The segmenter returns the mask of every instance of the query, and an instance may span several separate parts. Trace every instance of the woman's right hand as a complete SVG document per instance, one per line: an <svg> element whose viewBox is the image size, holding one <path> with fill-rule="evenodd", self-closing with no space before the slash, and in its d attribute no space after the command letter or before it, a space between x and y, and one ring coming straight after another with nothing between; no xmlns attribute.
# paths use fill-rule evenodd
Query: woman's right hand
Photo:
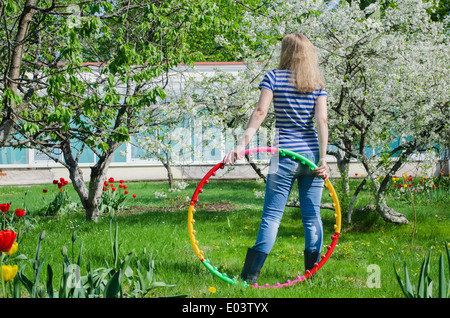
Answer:
<svg viewBox="0 0 450 318"><path fill-rule="evenodd" d="M245 149L245 147L243 146L238 146L232 150L224 157L223 162L225 164L229 163L230 165L234 165L235 161L241 158L240 156L243 152Z"/></svg>
<svg viewBox="0 0 450 318"><path fill-rule="evenodd" d="M316 175L317 177L321 178L325 181L329 178L328 169L326 159L321 159L319 162L320 165L315 169L313 171Z"/></svg>

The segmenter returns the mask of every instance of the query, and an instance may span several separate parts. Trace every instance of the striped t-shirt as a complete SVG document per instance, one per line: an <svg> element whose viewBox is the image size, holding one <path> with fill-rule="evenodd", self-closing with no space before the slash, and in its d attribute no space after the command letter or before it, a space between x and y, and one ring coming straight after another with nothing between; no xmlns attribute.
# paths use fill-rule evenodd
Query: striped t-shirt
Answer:
<svg viewBox="0 0 450 318"><path fill-rule="evenodd" d="M275 127L276 129L275 142L274 146L300 153L319 151L318 135L314 125L315 104L318 97L327 95L326 89L317 89L311 93L300 93L290 82L291 70L280 70L276 69L267 73L258 88L267 88L273 92L273 101L276 118Z"/></svg>

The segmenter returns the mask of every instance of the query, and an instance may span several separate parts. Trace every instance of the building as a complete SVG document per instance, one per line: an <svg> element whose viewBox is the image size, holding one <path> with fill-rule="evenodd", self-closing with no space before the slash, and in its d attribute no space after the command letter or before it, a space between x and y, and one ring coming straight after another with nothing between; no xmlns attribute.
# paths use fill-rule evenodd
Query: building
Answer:
<svg viewBox="0 0 450 318"><path fill-rule="evenodd" d="M42 152L34 149L24 149L2 148L0 152L0 186L9 185L25 185L50 183L55 179L63 178L69 179L68 170L61 165L57 163ZM116 152L108 172L108 176L128 181L167 180L167 171L159 160L143 158L144 152L134 138L130 143L123 144ZM174 179L201 179L209 169L223 158L226 153L232 148L233 141L218 130L213 132L216 142L212 145L203 145L201 149L201 155L177 161L173 168ZM194 69L186 70L184 66L179 67L185 72L190 72L192 76L212 76L218 70L231 73L240 71L245 69L245 64L238 62L210 63L195 63ZM254 170L244 159L243 160L232 169L222 169L217 177L233 179L244 178L255 179L259 177ZM87 182L89 178L90 168L96 161L95 153L85 151L80 158L80 163ZM416 175L425 173L420 168L420 157L406 164L398 174L406 173ZM350 166L349 176L354 177L364 175L364 168L355 160ZM183 76L171 76L169 87L175 91L183 88ZM265 173L269 160L267 155L258 155L253 159ZM189 128L181 131L191 142L195 148L193 136L204 135ZM329 155L328 160L333 177L339 177L335 158ZM448 162L444 162L446 166L440 165L433 167L427 174L437 174L443 169L448 169ZM253 142L252 146L266 146L268 145L259 139ZM179 73L179 69L174 73Z"/></svg>

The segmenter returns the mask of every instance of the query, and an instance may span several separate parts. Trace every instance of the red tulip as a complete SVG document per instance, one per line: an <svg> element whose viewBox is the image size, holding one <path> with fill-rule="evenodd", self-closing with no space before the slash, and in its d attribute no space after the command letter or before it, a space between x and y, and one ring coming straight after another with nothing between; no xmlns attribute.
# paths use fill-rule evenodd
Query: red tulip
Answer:
<svg viewBox="0 0 450 318"><path fill-rule="evenodd" d="M128 194L129 192L128 191L124 191L124 194Z"/></svg>
<svg viewBox="0 0 450 318"><path fill-rule="evenodd" d="M16 209L15 211L15 215L18 217L23 217L25 214L26 210L24 209Z"/></svg>
<svg viewBox="0 0 450 318"><path fill-rule="evenodd" d="M0 209L2 212L6 212L9 211L10 207L10 204L8 203L4 204L0 204Z"/></svg>
<svg viewBox="0 0 450 318"><path fill-rule="evenodd" d="M11 230L2 230L4 231L0 231L0 252L8 252L12 247L17 235L18 234Z"/></svg>
<svg viewBox="0 0 450 318"><path fill-rule="evenodd" d="M114 181L114 177L113 179L112 177L108 179L108 182L113 183Z"/></svg>
<svg viewBox="0 0 450 318"><path fill-rule="evenodd" d="M43 189L43 193L47 193L48 190L47 189Z"/></svg>
<svg viewBox="0 0 450 318"><path fill-rule="evenodd" d="M124 180L120 180L119 183L124 183Z"/></svg>
<svg viewBox="0 0 450 318"><path fill-rule="evenodd" d="M133 194L132 197L135 198L136 198L136 194Z"/></svg>

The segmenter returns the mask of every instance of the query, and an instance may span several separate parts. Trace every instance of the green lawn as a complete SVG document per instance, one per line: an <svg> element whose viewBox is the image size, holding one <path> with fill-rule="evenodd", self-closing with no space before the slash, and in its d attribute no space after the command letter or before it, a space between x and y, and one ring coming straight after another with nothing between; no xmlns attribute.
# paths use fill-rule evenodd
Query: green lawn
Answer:
<svg viewBox="0 0 450 318"><path fill-rule="evenodd" d="M114 220L119 226L119 250L122 257L133 251L139 255L145 250L154 254L156 280L177 286L156 288L149 295L153 297L179 295L201 298L230 297L288 298L293 297L307 298L316 297L332 298L336 297L353 298L402 298L403 294L396 279L393 265L402 270L405 261L412 281L415 286L422 261L431 249L432 253L431 269L436 281L434 287L437 291L437 267L439 254L445 251L445 241L450 242L450 220L449 197L442 196L437 200L418 200L416 204L417 222L412 249L411 242L414 214L411 204L404 198L390 199L388 203L411 220L410 225L397 225L384 222L378 215L355 215L353 225L346 224L344 215L340 239L332 256L314 279L283 289L257 289L229 285L212 275L201 263L193 251L187 232L187 209L173 210L167 208L182 205L192 196L197 183L192 181L184 191L169 193L167 198L156 198L155 192L167 191L167 184L154 182L127 183L130 194L136 194L136 198L129 198L126 202L127 209L115 215ZM110 216L103 215L98 223L86 222L82 212L77 212L58 217L30 217L43 209L57 191L54 185L26 187L1 187L0 203L12 202L11 211L26 203L27 215L32 227L24 235L17 254L25 254L29 260L15 260L19 268L25 265L25 274L32 276L31 260L34 256L39 235L44 231L46 235L42 245L41 255L47 255L46 262L51 264L55 277L60 277L62 260L61 249L66 245L70 256L76 259L83 244L81 271L85 276L87 263L94 269L113 263L110 236ZM254 190L264 190L264 184L253 181L224 181L212 180L199 197L195 227L200 247L213 265L230 275L239 275L247 248L252 246L256 237L263 200L254 196ZM282 282L304 274L302 253L304 240L299 209L287 208L280 227L278 239L260 275L259 284ZM324 244L329 245L333 232L334 212L324 209L322 216L325 230ZM232 208L224 211L213 211L201 208L199 204L220 202L233 204ZM370 202L370 195L365 191L358 201L358 206ZM66 189L75 202L79 202L72 186L68 185ZM72 246L72 236L75 232L76 240ZM325 192L324 200L330 200ZM379 280L373 280L379 272ZM48 188L47 194L41 191Z"/></svg>

